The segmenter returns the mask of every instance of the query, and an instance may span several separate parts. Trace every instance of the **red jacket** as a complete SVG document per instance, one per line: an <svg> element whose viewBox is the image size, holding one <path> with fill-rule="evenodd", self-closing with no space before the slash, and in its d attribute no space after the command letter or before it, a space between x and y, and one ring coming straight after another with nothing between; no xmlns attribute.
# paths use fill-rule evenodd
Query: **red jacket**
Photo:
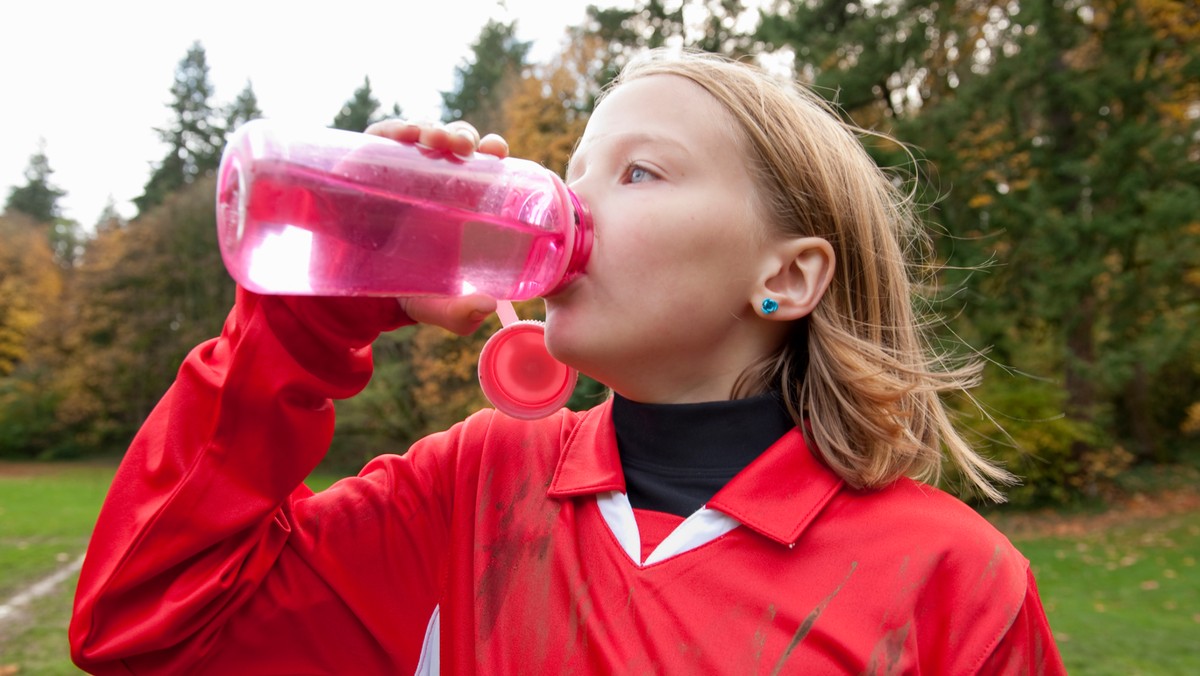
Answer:
<svg viewBox="0 0 1200 676"><path fill-rule="evenodd" d="M679 519L629 511L608 404L525 423L488 410L418 443L404 456L382 456L352 477L315 496L300 483L321 459L333 431L332 398L348 397L365 385L371 371L369 345L379 331L402 322L392 302L322 301L259 297L243 291L220 339L198 346L132 445L100 515L80 580L71 632L72 653L79 666L99 673L402 674L439 667L443 673L710 674L799 673L1063 673L1026 560L998 532L966 506L931 487L904 480L883 491L852 491L814 457L797 431L782 438L669 536Z"/></svg>

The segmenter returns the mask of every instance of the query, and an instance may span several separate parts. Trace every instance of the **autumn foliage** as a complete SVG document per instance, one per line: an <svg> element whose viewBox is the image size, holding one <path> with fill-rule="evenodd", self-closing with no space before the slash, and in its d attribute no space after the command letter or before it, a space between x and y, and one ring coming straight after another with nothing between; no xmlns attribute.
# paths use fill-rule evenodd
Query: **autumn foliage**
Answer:
<svg viewBox="0 0 1200 676"><path fill-rule="evenodd" d="M507 137L513 153L562 172L600 91L632 53L659 44L695 46L765 63L813 85L860 125L889 132L908 143L870 146L880 163L925 181L915 195L935 237L941 289L928 306L948 319L941 335L946 345L987 350L992 366L974 401L953 402L966 429L1029 481L1012 496L1023 502L1065 501L1100 492L1112 477L1137 462L1166 462L1200 441L1200 30L1197 4L1167 0L1092 0L1063 4L979 0L848 3L825 0L774 3L761 15L731 0L679 0L603 10L592 8L583 24L569 29L557 54L534 64L513 26L489 21L458 73L455 91L443 93L447 112ZM215 150L210 136L183 127L163 134L177 156L194 146L198 157L165 161L153 173L136 219L106 218L77 250L60 223L22 213L16 200L0 217L0 456L49 457L119 452L167 386L188 349L218 332L234 295L216 248L211 170ZM412 326L379 338L376 376L363 394L339 405L339 428L330 461L351 470L376 453L396 451L486 405L473 371L482 342L499 326L494 319L480 333L464 338ZM250 88L225 112L191 95L187 120L210 115L206 132L258 115ZM198 45L188 52L175 86L207 95L205 56ZM329 102L339 120L378 120L377 105L366 82L345 107ZM604 395L600 385L585 380L574 406L588 406ZM524 317L538 317L539 302L521 306ZM52 185L19 193L55 196ZM177 160L190 171L172 173Z"/></svg>

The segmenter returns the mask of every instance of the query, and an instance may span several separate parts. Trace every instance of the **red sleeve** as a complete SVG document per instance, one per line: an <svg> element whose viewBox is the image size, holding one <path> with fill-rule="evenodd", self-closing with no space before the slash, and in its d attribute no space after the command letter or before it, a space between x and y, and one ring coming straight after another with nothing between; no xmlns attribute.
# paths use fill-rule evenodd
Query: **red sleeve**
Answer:
<svg viewBox="0 0 1200 676"><path fill-rule="evenodd" d="M1021 607L1008 630L981 666L977 673L990 676L1028 675L1033 676L1065 676L1066 671L1042 606L1032 571L1029 571L1025 598Z"/></svg>
<svg viewBox="0 0 1200 676"><path fill-rule="evenodd" d="M183 363L176 380L136 436L117 473L94 530L79 583L70 633L73 660L92 673L180 672L202 660L225 623L245 605L277 563L292 533L295 503L312 495L301 483L325 454L334 426L333 400L360 392L371 376L370 344L381 332L409 322L394 300L265 297L241 291L220 337L196 347Z"/></svg>

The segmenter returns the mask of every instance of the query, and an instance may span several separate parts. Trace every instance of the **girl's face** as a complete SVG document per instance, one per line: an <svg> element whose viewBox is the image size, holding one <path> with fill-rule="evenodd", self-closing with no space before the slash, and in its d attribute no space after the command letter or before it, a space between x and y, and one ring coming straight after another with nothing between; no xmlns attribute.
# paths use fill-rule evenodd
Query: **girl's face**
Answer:
<svg viewBox="0 0 1200 676"><path fill-rule="evenodd" d="M563 292L547 299L547 344L556 357L632 399L645 402L678 403L727 399L738 376L750 365L774 351L783 339L784 323L767 321L756 314L753 303L761 300L771 235L763 218L742 148L735 138L733 117L705 90L684 77L654 74L619 85L600 105L591 118L568 170L568 183L592 211L596 237L586 273Z"/></svg>

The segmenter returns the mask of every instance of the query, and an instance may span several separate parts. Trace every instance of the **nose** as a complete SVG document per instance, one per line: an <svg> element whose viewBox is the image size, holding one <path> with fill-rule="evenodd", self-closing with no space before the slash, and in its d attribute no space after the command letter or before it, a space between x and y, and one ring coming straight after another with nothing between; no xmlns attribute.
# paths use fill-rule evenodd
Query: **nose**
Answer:
<svg viewBox="0 0 1200 676"><path fill-rule="evenodd" d="M577 153L569 159L563 176L564 180L568 187L577 192L578 188L587 176L587 166L581 157Z"/></svg>
<svg viewBox="0 0 1200 676"><path fill-rule="evenodd" d="M597 206L596 202L593 198L596 194L594 189L592 189L589 182L581 177L565 184L574 202L573 206L579 216L579 220L589 222L589 227L594 228Z"/></svg>
<svg viewBox="0 0 1200 676"><path fill-rule="evenodd" d="M579 189L584 177L583 175L579 175L573 178L572 179L568 173L568 178L564 181L568 188L574 192L578 193Z"/></svg>
<svg viewBox="0 0 1200 676"><path fill-rule="evenodd" d="M586 174L575 177L573 180L565 181L565 184L572 196L579 202L584 210L588 212L592 212L592 203L590 197L592 192L589 188L586 180L585 182Z"/></svg>

